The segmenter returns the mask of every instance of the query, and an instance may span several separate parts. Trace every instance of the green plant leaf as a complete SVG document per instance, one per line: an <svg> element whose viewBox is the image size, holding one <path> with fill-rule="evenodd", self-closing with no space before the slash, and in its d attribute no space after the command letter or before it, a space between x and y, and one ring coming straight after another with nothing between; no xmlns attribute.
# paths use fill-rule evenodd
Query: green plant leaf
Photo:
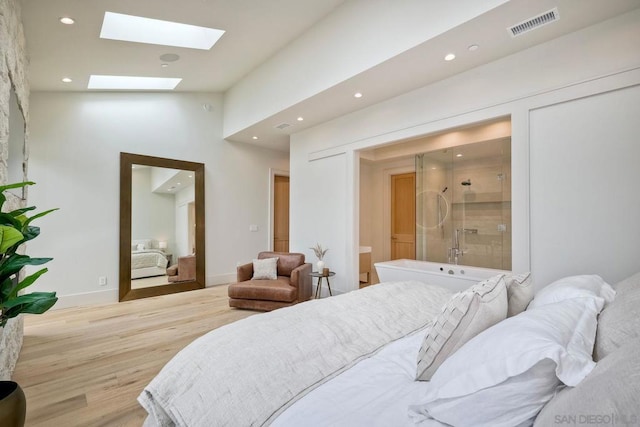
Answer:
<svg viewBox="0 0 640 427"><path fill-rule="evenodd" d="M32 207L27 207L14 210L15 211L8 212L8 214L14 217L17 217L29 211L35 210L37 208L34 206L30 206Z"/></svg>
<svg viewBox="0 0 640 427"><path fill-rule="evenodd" d="M40 233L40 229L39 227L31 226L26 226L22 231L24 237L22 241L19 243L23 243L33 239L39 235Z"/></svg>
<svg viewBox="0 0 640 427"><path fill-rule="evenodd" d="M18 230L22 230L22 222L10 213L0 213L0 225L12 226Z"/></svg>
<svg viewBox="0 0 640 427"><path fill-rule="evenodd" d="M10 277L9 277L2 281L0 285L0 305L6 300L13 291L16 285L15 281Z"/></svg>
<svg viewBox="0 0 640 427"><path fill-rule="evenodd" d="M54 211L59 210L59 208L55 208L40 213L28 218L28 220L24 222L23 226L25 227L29 225L32 221L36 219L44 216Z"/></svg>
<svg viewBox="0 0 640 427"><path fill-rule="evenodd" d="M8 297L16 297L19 291L33 284L40 276L48 271L47 267L37 271L37 272L26 277L20 282L19 282L15 288Z"/></svg>
<svg viewBox="0 0 640 427"><path fill-rule="evenodd" d="M19 296L3 304L4 315L8 318L14 317L21 313L42 314L54 305L58 299L55 292L36 292Z"/></svg>
<svg viewBox="0 0 640 427"><path fill-rule="evenodd" d="M0 186L0 192L3 192L10 189L20 188L24 187L28 185L34 185L35 183L36 182L28 181L24 181L26 182L22 182Z"/></svg>
<svg viewBox="0 0 640 427"><path fill-rule="evenodd" d="M32 258L28 256L13 253L12 255L0 262L0 283L3 283L6 279L19 272L21 268L27 265L41 265L53 259L51 258Z"/></svg>
<svg viewBox="0 0 640 427"><path fill-rule="evenodd" d="M0 253L4 254L10 248L23 240L24 238L23 234L19 231L13 227L5 225L0 225Z"/></svg>

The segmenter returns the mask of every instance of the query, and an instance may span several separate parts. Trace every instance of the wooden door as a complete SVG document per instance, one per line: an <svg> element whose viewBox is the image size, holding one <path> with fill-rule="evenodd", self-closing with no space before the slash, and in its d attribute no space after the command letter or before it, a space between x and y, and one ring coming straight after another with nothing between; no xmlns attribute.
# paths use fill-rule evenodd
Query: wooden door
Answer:
<svg viewBox="0 0 640 427"><path fill-rule="evenodd" d="M391 176L391 259L415 259L415 173L406 173Z"/></svg>
<svg viewBox="0 0 640 427"><path fill-rule="evenodd" d="M274 178L274 235L273 250L279 252L289 252L289 177L277 175Z"/></svg>

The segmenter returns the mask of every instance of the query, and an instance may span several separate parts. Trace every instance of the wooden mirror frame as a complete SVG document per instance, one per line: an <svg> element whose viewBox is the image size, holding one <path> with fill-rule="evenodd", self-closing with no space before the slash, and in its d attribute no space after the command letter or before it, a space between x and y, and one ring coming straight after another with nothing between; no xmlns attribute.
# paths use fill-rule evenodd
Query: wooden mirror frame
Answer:
<svg viewBox="0 0 640 427"><path fill-rule="evenodd" d="M204 164L128 153L120 153L120 234L119 301L124 301L186 291L205 288L205 206L204 183ZM196 226L195 241L196 267L196 281L172 283L152 287L137 289L131 289L131 261L132 221L132 165L143 165L155 167L193 171L195 188L195 222Z"/></svg>

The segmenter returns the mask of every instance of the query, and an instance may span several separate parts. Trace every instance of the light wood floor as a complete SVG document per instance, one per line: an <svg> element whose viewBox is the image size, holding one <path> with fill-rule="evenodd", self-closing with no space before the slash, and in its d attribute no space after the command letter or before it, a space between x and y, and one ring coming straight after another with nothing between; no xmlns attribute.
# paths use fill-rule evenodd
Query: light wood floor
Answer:
<svg viewBox="0 0 640 427"><path fill-rule="evenodd" d="M24 343L13 379L24 389L27 400L27 426L141 426L147 414L135 400L142 390L169 360L180 350L196 338L213 329L254 314L254 311L230 309L227 302L227 285L212 288L115 304L51 311L39 316L27 315L25 319L25 334Z"/></svg>

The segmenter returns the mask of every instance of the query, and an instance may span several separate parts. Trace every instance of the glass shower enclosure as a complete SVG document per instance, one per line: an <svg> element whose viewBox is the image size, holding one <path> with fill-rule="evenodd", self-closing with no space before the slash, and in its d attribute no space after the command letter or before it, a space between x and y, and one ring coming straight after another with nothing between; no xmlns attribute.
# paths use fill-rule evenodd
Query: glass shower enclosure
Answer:
<svg viewBox="0 0 640 427"><path fill-rule="evenodd" d="M499 269L511 271L511 138L503 138L438 150L416 155L416 259L420 260Z"/></svg>

